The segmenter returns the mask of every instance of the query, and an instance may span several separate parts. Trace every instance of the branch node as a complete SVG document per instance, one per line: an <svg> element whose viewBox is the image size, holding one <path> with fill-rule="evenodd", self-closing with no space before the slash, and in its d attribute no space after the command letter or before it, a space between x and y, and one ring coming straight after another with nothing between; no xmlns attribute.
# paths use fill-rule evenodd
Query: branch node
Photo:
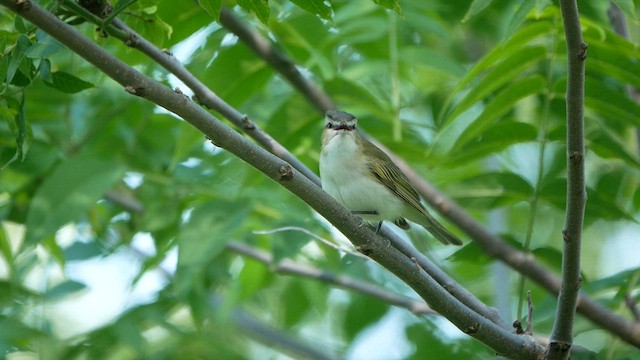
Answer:
<svg viewBox="0 0 640 360"><path fill-rule="evenodd" d="M578 54L578 58L581 60L586 60L587 56L588 45L586 42L582 42L580 46L580 51Z"/></svg>
<svg viewBox="0 0 640 360"><path fill-rule="evenodd" d="M17 10L20 12L27 11L31 8L32 4L30 0L17 0L16 2Z"/></svg>
<svg viewBox="0 0 640 360"><path fill-rule="evenodd" d="M583 161L583 156L581 152L577 151L572 151L569 157L572 163L573 162L574 164L578 164Z"/></svg>
<svg viewBox="0 0 640 360"><path fill-rule="evenodd" d="M125 41L125 45L131 47L136 47L136 46L138 43L138 38L136 34L132 32L128 32L127 34L127 38Z"/></svg>
<svg viewBox="0 0 640 360"><path fill-rule="evenodd" d="M464 332L467 334L473 334L479 331L480 327L480 324L478 323L474 323L464 329Z"/></svg>
<svg viewBox="0 0 640 360"><path fill-rule="evenodd" d="M167 48L164 48L160 51L166 55L173 58L173 56L174 56L172 51L171 50Z"/></svg>
<svg viewBox="0 0 640 360"><path fill-rule="evenodd" d="M515 330L517 335L521 335L525 334L525 330L523 329L522 324L520 320L515 320L512 325Z"/></svg>
<svg viewBox="0 0 640 360"><path fill-rule="evenodd" d="M293 179L293 171L291 166L287 164L288 165L283 165L279 167L278 174L278 180L281 181L289 181Z"/></svg>
<svg viewBox="0 0 640 360"><path fill-rule="evenodd" d="M248 116L249 115L244 114L242 117L242 125L245 130L253 130L257 127L255 125Z"/></svg>
<svg viewBox="0 0 640 360"><path fill-rule="evenodd" d="M146 90L142 87L136 87L129 85L124 87L125 91L133 95L139 96L143 96L145 91Z"/></svg>
<svg viewBox="0 0 640 360"><path fill-rule="evenodd" d="M358 245L354 247L357 251L368 257L373 253L373 249L371 246L367 245Z"/></svg>

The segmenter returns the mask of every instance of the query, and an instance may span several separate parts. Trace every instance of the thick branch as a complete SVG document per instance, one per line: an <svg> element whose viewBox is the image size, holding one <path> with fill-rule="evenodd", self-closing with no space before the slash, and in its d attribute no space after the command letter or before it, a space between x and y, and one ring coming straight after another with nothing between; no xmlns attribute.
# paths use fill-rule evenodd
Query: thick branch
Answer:
<svg viewBox="0 0 640 360"><path fill-rule="evenodd" d="M514 269L528 277L551 293L558 294L561 288L560 280L554 273L537 262L531 255L518 250L491 233L482 225L472 217L461 207L423 179L404 161L386 149L380 143L375 144L384 149L409 178L420 194L431 206L465 232L490 256L504 262ZM583 294L579 294L577 308L580 313L595 323L633 345L640 347L640 324L631 322ZM281 52L265 51L262 46L250 45L254 41L260 41L265 44L269 43L257 33L248 29L239 20L235 20L243 29L242 33L250 33L252 36L243 36L234 28L228 28L265 60L269 56L284 56ZM323 100L316 95L320 90L310 92L302 92L308 101L321 111L328 110L323 105ZM274 67L290 82L308 81L305 77L295 78L283 71L278 67ZM235 16L229 12L226 16Z"/></svg>
<svg viewBox="0 0 640 360"><path fill-rule="evenodd" d="M201 131L213 141L260 171L310 205L348 237L358 249L393 273L410 286L437 311L445 316L460 329L488 345L505 356L521 359L538 359L544 349L532 339L511 334L465 306L447 292L403 254L386 244L383 238L377 236L356 217L346 210L315 184L289 164L254 144L220 122L210 114L180 93L172 91L128 66L46 11L36 4L25 0L0 0L0 3L25 18L95 66L123 86L130 93L144 98L176 114Z"/></svg>
<svg viewBox="0 0 640 360"><path fill-rule="evenodd" d="M550 340L548 359L568 359L572 342L572 333L578 294L581 286L580 265L580 257L582 230L586 197L584 170L584 74L587 45L582 40L577 4L577 0L561 0L560 3L565 32L567 48L568 70L566 101L567 131L567 199L565 223L562 235L564 239L562 269L562 284L558 299L558 304L554 326Z"/></svg>

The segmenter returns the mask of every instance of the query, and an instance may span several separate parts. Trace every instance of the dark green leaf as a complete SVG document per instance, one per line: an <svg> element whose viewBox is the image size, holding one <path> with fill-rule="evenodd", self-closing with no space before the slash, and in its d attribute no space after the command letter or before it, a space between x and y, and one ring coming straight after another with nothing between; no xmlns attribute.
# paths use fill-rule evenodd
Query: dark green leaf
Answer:
<svg viewBox="0 0 640 360"><path fill-rule="evenodd" d="M402 11L399 0L373 0L373 2L381 6L394 11L399 14L402 15Z"/></svg>
<svg viewBox="0 0 640 360"><path fill-rule="evenodd" d="M321 18L328 19L331 17L332 8L330 3L326 1L322 0L292 0L290 1L306 11L312 14L320 16Z"/></svg>
<svg viewBox="0 0 640 360"><path fill-rule="evenodd" d="M198 0L198 4L204 9L206 13L212 17L216 21L218 21L220 15L221 5L221 0Z"/></svg>
<svg viewBox="0 0 640 360"><path fill-rule="evenodd" d="M270 14L270 10L269 5L267 0L237 0L238 5L239 5L246 10L256 15L256 16L263 24L268 24Z"/></svg>
<svg viewBox="0 0 640 360"><path fill-rule="evenodd" d="M25 34L21 34L16 43L15 48L11 52L10 62L9 62L6 75L6 82L11 83L19 68L25 60L27 55L27 51L32 45L31 41ZM28 75L27 73L22 75Z"/></svg>
<svg viewBox="0 0 640 360"><path fill-rule="evenodd" d="M40 242L46 237L53 235L56 230L67 223L78 219L92 207L114 183L122 177L124 170L119 163L100 159L89 153L85 153L69 159L57 167L38 189L30 205L26 223L27 231L25 245L30 245Z"/></svg>
<svg viewBox="0 0 640 360"><path fill-rule="evenodd" d="M57 285L50 289L48 289L44 295L45 299L50 300L58 300L69 295L85 289L86 285L82 283L70 280L68 280Z"/></svg>
<svg viewBox="0 0 640 360"><path fill-rule="evenodd" d="M55 72L51 73L51 82L44 81L46 82L44 83L53 88L65 93L73 94L89 88L93 88L95 86L93 84L82 80L68 73L60 71Z"/></svg>
<svg viewBox="0 0 640 360"><path fill-rule="evenodd" d="M344 323L346 334L348 339L353 339L364 329L368 326L378 322L388 309L386 304L379 300L359 295L354 295L351 302L345 311L346 315L344 319Z"/></svg>

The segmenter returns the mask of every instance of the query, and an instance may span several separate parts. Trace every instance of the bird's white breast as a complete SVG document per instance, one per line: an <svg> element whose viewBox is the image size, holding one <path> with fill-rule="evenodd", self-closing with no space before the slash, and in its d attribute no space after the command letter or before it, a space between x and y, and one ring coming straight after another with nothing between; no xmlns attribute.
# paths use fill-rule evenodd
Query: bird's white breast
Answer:
<svg viewBox="0 0 640 360"><path fill-rule="evenodd" d="M339 202L348 209L352 211L377 211L379 216L360 215L368 221L375 221L395 219L399 217L402 212L403 202L385 186L372 178L368 165L357 145L355 138L356 134L344 131L340 131L323 146L320 158L320 171L322 187Z"/></svg>

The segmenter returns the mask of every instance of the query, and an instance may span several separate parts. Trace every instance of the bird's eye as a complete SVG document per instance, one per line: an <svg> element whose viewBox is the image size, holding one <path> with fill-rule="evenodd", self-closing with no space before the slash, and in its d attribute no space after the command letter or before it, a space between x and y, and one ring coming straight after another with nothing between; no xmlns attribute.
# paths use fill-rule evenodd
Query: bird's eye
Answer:
<svg viewBox="0 0 640 360"><path fill-rule="evenodd" d="M332 129L333 127L331 123L327 123L326 126L327 129Z"/></svg>

